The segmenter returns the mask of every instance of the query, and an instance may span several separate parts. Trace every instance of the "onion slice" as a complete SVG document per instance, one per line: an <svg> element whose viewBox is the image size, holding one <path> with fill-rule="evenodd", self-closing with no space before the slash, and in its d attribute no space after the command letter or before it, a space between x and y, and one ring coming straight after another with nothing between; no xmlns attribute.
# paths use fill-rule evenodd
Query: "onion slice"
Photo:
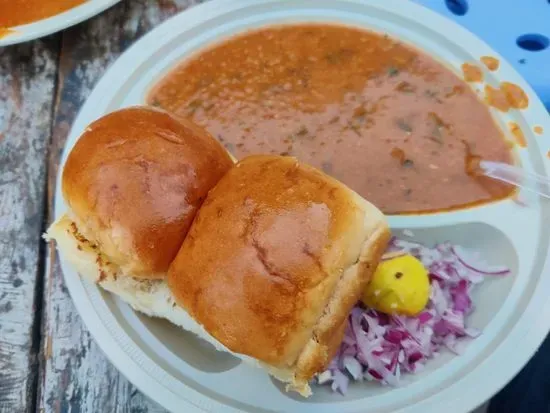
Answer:
<svg viewBox="0 0 550 413"><path fill-rule="evenodd" d="M464 251L459 247L455 246L451 248L453 253L461 264L465 266L466 268L484 275L506 275L510 273L509 269L503 266L484 268L479 268L484 264L478 263L468 263L468 259L464 258Z"/></svg>
<svg viewBox="0 0 550 413"><path fill-rule="evenodd" d="M363 307L361 303L354 307L348 319L348 324L343 341L335 359L331 361L327 370L319 374L317 378L318 384L331 384L331 389L345 395L350 382L363 380L376 381L384 385L398 386L402 373L415 374L422 370L427 361L439 355L445 348L459 355L464 349L465 342L478 337L482 331L468 325L467 318L474 310L471 294L472 289L487 276L510 274L510 269L503 267L491 267L460 247L447 242L438 244L431 248L417 242L395 238L390 241L388 250L382 259L389 259L408 254L415 255L429 271L431 282L431 292L429 301L424 311L414 317L409 317L385 314Z"/></svg>

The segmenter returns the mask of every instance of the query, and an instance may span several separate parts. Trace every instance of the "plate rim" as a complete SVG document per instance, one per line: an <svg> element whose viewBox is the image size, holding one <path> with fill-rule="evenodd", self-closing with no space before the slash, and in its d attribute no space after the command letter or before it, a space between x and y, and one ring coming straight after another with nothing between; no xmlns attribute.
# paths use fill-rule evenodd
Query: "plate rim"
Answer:
<svg viewBox="0 0 550 413"><path fill-rule="evenodd" d="M152 389L151 382L152 377L122 350L114 338L109 332L99 314L92 308L86 309L82 299L84 295L90 303L85 287L75 271L65 271L67 267L60 256L61 265L70 294L87 327L111 362L143 392L158 403L173 411L180 411L184 401L181 397L175 403L166 397L160 397L160 390L175 394L158 382L160 388ZM77 128L93 105L94 101L101 101L101 91L108 90L109 78L121 67L130 61L143 45L153 44L157 34L169 27L175 26L184 20L198 24L208 19L208 11L233 10L249 5L271 2L275 0L213 0L197 5L173 17L147 34L133 45L107 70L82 107L68 136L72 137L78 132ZM544 308L537 313L537 320L533 322L524 337L525 352L512 363L507 363L504 367L506 374L501 373L497 380L485 380L479 383L484 387L483 396L479 396L481 388L467 398L462 397L444 402L445 406L451 412L458 411L462 412L472 410L493 395L511 379L526 363L542 342L543 338L550 329L550 302L544 302ZM373 0L340 0L345 2L368 5L395 13L398 7L423 14L440 25L445 25L446 29L476 44L475 49L483 50L499 58L511 81L518 82L530 98L530 111L536 111L538 115L546 112L540 100L531 88L505 59L493 50L484 42L464 28L420 5L410 2L406 5L400 0L389 0L381 4ZM55 212L56 219L63 207L60 195L60 179L62 168L60 168L56 188ZM423 409L430 408L430 402L443 392L440 392L412 407ZM61 165L63 165L71 145L65 145L63 152ZM550 271L550 258L543 263L542 273ZM550 278L541 278L538 283L550 285ZM536 123L550 127L548 118ZM525 313L530 312L533 302L526 304ZM192 403L188 408L195 408L204 411ZM444 404L439 404L436 408L441 409ZM501 345L495 352L502 351ZM233 409L228 406L223 406L227 409ZM538 328L532 328L535 323ZM186 398L186 404L191 402ZM189 391L196 392L189 387ZM397 13L403 15L404 11Z"/></svg>
<svg viewBox="0 0 550 413"><path fill-rule="evenodd" d="M41 38L68 28L87 20L97 15L123 0L87 0L86 2L63 12L50 17L25 24L8 28L12 32L0 38L0 48L7 46L14 45Z"/></svg>

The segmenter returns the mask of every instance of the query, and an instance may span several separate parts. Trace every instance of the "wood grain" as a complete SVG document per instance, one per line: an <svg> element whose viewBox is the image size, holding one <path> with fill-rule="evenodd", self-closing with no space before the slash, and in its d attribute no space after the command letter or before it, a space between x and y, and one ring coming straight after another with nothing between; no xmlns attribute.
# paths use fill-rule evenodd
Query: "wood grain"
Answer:
<svg viewBox="0 0 550 413"><path fill-rule="evenodd" d="M46 155L50 135L52 106L55 91L58 54L58 35L44 40L0 50L0 412L34 412L35 387L36 383L39 316L41 281L40 253L43 248L40 238L43 227L43 217L45 205Z"/></svg>
<svg viewBox="0 0 550 413"><path fill-rule="evenodd" d="M50 259L45 274L41 359L42 366L39 386L38 407L45 412L134 412L147 413L164 411L158 405L144 397L108 362L83 325L66 290L55 252L50 244L48 254ZM49 223L52 219L53 201L60 156L71 125L79 109L96 83L109 65L130 45L143 34L167 18L195 3L187 0L176 1L162 0L134 0L121 3L105 13L64 33L59 64L59 84L54 111L53 130L49 162L48 198L49 202Z"/></svg>

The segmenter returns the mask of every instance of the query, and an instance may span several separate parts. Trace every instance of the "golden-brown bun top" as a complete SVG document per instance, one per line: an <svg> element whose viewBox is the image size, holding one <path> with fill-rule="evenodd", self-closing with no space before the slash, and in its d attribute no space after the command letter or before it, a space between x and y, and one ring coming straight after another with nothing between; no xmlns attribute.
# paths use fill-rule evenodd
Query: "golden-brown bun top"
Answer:
<svg viewBox="0 0 550 413"><path fill-rule="evenodd" d="M342 184L319 171L290 157L266 156L252 156L241 161L225 175L207 197L169 271L168 283L176 299L208 332L232 351L254 357L278 368L288 368L294 365L306 344L314 335L316 326L327 307L343 273L358 261L364 244L377 225L381 225L385 234L387 229L382 213ZM335 343L328 343L331 338L323 338L326 342L324 359L320 364L312 361L318 369L341 339L345 319L369 276L366 271L333 307L335 313L329 324Z"/></svg>
<svg viewBox="0 0 550 413"><path fill-rule="evenodd" d="M197 211L209 191L231 167L233 163L223 147L203 129L186 120L174 117L163 111L145 107L132 107L111 113L92 123L81 136L68 156L62 175L62 191L79 230L86 238L98 244L102 253L129 275L148 278L159 278L164 275L182 243Z"/></svg>

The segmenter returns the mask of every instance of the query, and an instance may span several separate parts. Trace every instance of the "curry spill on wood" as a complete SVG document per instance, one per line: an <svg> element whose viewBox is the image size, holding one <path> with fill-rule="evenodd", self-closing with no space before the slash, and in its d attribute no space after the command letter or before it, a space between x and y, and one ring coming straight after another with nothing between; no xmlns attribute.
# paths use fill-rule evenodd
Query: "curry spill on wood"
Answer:
<svg viewBox="0 0 550 413"><path fill-rule="evenodd" d="M40 300L41 285L39 281L41 247L40 236L43 228L46 157L51 125L50 121L56 78L58 37L51 37L45 40L3 49L0 53L0 307L0 412L33 412L37 371L38 331Z"/></svg>
<svg viewBox="0 0 550 413"><path fill-rule="evenodd" d="M42 330L43 338L41 352L42 362L38 407L46 412L161 412L165 411L144 396L113 367L90 336L77 313L66 289L57 257L50 244L44 284L44 310ZM53 210L56 178L61 154L71 123L95 84L111 63L136 39L163 20L195 3L188 0L173 1L163 0L154 1L138 0L130 2L123 2L96 18L66 32L63 38L60 61L59 87L54 112L52 145L50 150L48 192L49 208L49 222L53 221Z"/></svg>

